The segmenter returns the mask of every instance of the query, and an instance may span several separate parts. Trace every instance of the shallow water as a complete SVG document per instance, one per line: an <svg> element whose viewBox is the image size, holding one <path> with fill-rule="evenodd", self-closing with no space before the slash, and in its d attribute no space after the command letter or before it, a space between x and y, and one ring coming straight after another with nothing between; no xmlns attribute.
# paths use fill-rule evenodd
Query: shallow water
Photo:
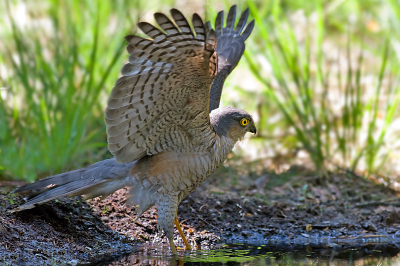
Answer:
<svg viewBox="0 0 400 266"><path fill-rule="evenodd" d="M368 242L362 245L338 245L322 247L317 247L310 245L260 245L238 244L224 244L214 249L208 250L180 251L176 259L172 258L170 251L168 246L159 246L143 245L138 247L134 252L115 261L104 265L196 265L277 265L327 265L331 266L348 265L400 265L400 246L395 243L372 243Z"/></svg>

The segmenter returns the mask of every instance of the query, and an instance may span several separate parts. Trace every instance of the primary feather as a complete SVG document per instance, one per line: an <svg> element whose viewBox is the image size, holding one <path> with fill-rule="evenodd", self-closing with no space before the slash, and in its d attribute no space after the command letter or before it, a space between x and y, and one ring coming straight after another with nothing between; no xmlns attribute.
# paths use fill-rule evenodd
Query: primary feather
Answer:
<svg viewBox="0 0 400 266"><path fill-rule="evenodd" d="M246 9L242 14L235 28L234 27L236 16L236 7L235 5L230 8L225 27L223 27L224 21L224 12L222 11L218 13L215 23L215 30L218 41L216 52L218 56L218 71L215 79L213 82L210 93L210 105L209 110L210 112L219 107L223 86L226 79L237 65L243 55L245 48L245 42L252 31L254 27L254 20L249 23L246 28L245 28L249 13L249 9ZM210 28L210 22L207 21L206 28Z"/></svg>

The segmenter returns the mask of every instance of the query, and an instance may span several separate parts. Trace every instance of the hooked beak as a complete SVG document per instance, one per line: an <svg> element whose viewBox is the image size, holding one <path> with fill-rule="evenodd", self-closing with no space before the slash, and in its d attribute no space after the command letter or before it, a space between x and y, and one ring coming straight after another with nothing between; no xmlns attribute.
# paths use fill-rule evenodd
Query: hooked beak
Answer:
<svg viewBox="0 0 400 266"><path fill-rule="evenodd" d="M250 132L254 134L256 134L256 127L254 125L249 129L249 133Z"/></svg>

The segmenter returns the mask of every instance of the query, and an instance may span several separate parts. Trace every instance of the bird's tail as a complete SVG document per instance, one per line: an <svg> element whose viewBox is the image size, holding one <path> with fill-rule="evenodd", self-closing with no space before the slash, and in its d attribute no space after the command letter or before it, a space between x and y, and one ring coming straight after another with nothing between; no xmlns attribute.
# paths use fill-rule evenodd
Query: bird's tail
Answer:
<svg viewBox="0 0 400 266"><path fill-rule="evenodd" d="M128 164L119 164L113 159L108 159L96 163L88 167L52 176L24 186L19 188L14 191L16 193L20 193L39 190L45 191L30 199L24 204L11 210L10 212L14 212L34 208L36 204L40 204L63 196L72 196L83 195L87 198L91 198L99 196L106 196L121 188L123 188L126 184L129 173L129 169L137 162L133 162Z"/></svg>

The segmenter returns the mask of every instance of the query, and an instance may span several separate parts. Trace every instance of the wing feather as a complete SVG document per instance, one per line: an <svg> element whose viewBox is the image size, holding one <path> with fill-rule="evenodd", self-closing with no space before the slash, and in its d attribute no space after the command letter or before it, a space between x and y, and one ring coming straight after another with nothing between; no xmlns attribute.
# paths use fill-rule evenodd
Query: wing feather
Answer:
<svg viewBox="0 0 400 266"><path fill-rule="evenodd" d="M247 39L248 37L251 33L254 27L254 20L250 22L244 31L241 35L244 39Z"/></svg>
<svg viewBox="0 0 400 266"><path fill-rule="evenodd" d="M194 13L192 19L192 23L194 30L196 34L195 39L199 40L200 42L204 40L206 36L206 33L204 24L201 18L198 14Z"/></svg>
<svg viewBox="0 0 400 266"><path fill-rule="evenodd" d="M173 42L177 40L183 39L182 38L178 29L175 25L165 14L161 13L155 13L154 16L157 23L167 34L169 40Z"/></svg>
<svg viewBox="0 0 400 266"><path fill-rule="evenodd" d="M227 19L226 27L224 28L224 32L229 33L231 33L233 29L235 21L236 15L236 6L234 5L229 11Z"/></svg>
<svg viewBox="0 0 400 266"><path fill-rule="evenodd" d="M218 60L215 51L217 47L217 34L212 30L207 33L204 24L198 15L194 14L192 20L194 32L185 17L177 9L172 9L171 13L174 23L164 14L157 12L154 16L161 29L143 21L137 25L150 39L142 38L134 35L126 36L128 43L129 62L121 70L122 77L118 79L111 93L105 114L105 121L107 126L108 144L109 149L119 163L126 163L134 161L144 156L161 152L172 147L178 147L194 138L189 134L196 134L197 127L211 126L209 120L208 112L203 111L208 108L210 86L216 74Z"/></svg>
<svg viewBox="0 0 400 266"><path fill-rule="evenodd" d="M155 43L159 42L166 39L166 37L164 33L161 30L154 26L149 23L145 22L140 22L138 25L139 28L148 36L152 38Z"/></svg>
<svg viewBox="0 0 400 266"><path fill-rule="evenodd" d="M220 34L221 34L223 30L224 20L223 22L224 17L224 13L225 12L221 11L217 14L217 17L215 21L215 31Z"/></svg>
<svg viewBox="0 0 400 266"><path fill-rule="evenodd" d="M244 27L246 24L248 17L249 13L249 9L246 9L242 14L240 18L238 23L237 24L235 29L237 33L237 34L241 34L241 31L242 33Z"/></svg>
<svg viewBox="0 0 400 266"><path fill-rule="evenodd" d="M210 31L211 27L211 25L209 21L205 23L205 32L208 33Z"/></svg>
<svg viewBox="0 0 400 266"><path fill-rule="evenodd" d="M234 26L236 16L236 7L234 4L229 11L225 27L223 27L224 21L224 15L223 11L218 13L215 23L215 32L217 36L218 44L216 50L218 58L218 72L211 89L210 94L209 112L219 107L220 100L224 82L227 77L237 65L243 55L245 48L245 42L253 30L254 24L254 20L249 23L244 31L242 30L245 28L249 14L249 10L247 9L243 12L234 30ZM209 23L205 24L209 26Z"/></svg>

